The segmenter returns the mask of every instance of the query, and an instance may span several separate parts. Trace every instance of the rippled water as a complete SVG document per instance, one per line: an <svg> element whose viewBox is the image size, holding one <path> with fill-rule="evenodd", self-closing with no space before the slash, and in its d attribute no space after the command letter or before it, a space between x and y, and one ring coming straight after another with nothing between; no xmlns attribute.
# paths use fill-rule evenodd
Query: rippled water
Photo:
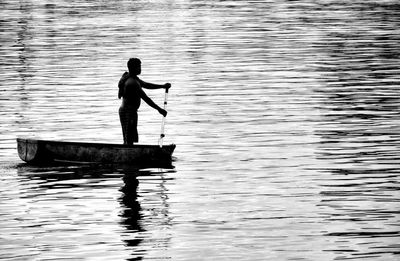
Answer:
<svg viewBox="0 0 400 261"><path fill-rule="evenodd" d="M297 1L114 1L21 0L0 2L0 260L355 260L399 260L400 87L400 6L396 0L376 1L301 0ZM157 83L171 82L165 142L177 144L173 169L148 168L137 169L120 166L59 166L37 167L23 164L17 156L15 136L33 136L52 139L116 142L122 141L118 115L117 82L129 57L141 57L143 64L142 79ZM144 103L139 114L139 130L141 143L157 143L162 118ZM148 94L160 105L164 97L161 90L148 90Z"/></svg>

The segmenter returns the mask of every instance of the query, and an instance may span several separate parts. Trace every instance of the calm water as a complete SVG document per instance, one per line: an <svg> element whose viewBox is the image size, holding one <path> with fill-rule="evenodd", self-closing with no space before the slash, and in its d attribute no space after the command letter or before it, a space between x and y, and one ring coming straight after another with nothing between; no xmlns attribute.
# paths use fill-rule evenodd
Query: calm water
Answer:
<svg viewBox="0 0 400 261"><path fill-rule="evenodd" d="M183 0L117 1L11 0L0 3L0 260L354 260L398 260L400 252L400 195L399 191L400 157L400 7L397 0L374 1L370 0L229 1ZM173 169L148 168L138 169L121 166L63 166L35 167L24 164L17 156L15 139L18 135L54 139L111 142L122 142L118 114L117 83L129 57L141 57L143 64L142 79L156 83L171 82L165 142L177 144ZM161 121L160 115L144 103L139 118L141 143L157 143ZM149 90L148 94L160 105L164 99L163 90Z"/></svg>

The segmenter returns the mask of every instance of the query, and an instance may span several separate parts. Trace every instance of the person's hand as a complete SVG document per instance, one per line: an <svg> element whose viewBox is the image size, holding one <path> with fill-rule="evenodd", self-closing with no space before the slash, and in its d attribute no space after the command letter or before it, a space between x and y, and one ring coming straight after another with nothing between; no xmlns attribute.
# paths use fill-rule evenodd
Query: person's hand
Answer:
<svg viewBox="0 0 400 261"><path fill-rule="evenodd" d="M158 111L159 111L159 113L165 117L166 117L167 113L167 111L163 109L160 108Z"/></svg>
<svg viewBox="0 0 400 261"><path fill-rule="evenodd" d="M171 88L171 84L169 83L165 83L164 86L167 91L169 88Z"/></svg>

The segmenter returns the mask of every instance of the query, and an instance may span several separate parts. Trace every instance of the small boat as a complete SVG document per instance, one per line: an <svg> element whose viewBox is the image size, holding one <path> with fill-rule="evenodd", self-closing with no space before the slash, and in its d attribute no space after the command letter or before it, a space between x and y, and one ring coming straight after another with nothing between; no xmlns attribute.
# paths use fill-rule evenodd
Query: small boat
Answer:
<svg viewBox="0 0 400 261"><path fill-rule="evenodd" d="M129 145L115 144L93 143L58 141L23 138L17 138L17 145L19 157L24 161L30 163L47 163L56 161L63 162L90 163L114 163L133 164L156 163L164 163L172 161L172 154L176 146L175 144L161 146L157 145L147 145L139 144Z"/></svg>

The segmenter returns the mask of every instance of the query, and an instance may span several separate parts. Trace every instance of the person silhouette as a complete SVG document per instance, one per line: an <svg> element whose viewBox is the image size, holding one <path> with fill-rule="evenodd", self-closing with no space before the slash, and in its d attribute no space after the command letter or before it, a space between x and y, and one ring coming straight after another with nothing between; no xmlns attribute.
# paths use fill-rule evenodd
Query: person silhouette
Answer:
<svg viewBox="0 0 400 261"><path fill-rule="evenodd" d="M167 111L158 106L155 102L152 101L143 90L143 88L150 89L169 89L172 85L168 83L161 85L146 82L138 78L141 73L141 61L137 58L130 58L127 63L128 71L124 73L119 81L118 86L119 87L118 98L123 100L119 110L119 114L123 136L124 145L132 145L140 140L137 129L138 117L137 110L139 109L142 99L150 106L156 110L165 117L167 115Z"/></svg>

